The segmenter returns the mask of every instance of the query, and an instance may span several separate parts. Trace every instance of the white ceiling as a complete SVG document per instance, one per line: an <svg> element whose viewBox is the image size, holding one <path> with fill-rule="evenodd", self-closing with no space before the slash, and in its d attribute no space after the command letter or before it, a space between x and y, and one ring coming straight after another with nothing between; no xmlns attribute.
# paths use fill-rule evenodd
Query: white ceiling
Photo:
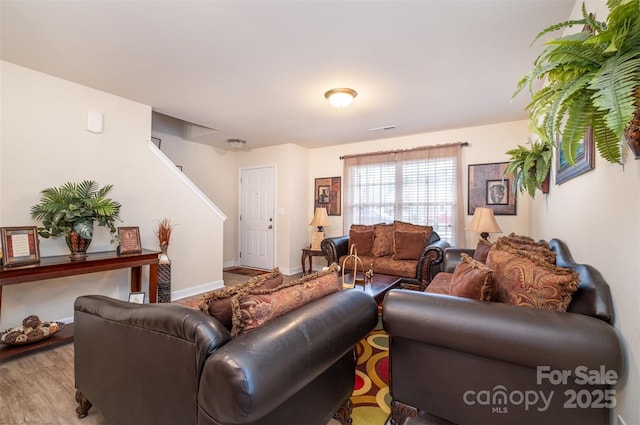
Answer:
<svg viewBox="0 0 640 425"><path fill-rule="evenodd" d="M226 138L245 138L251 148L292 142L309 148L522 119L528 117L524 109L529 98L521 95L512 103L510 97L520 77L529 70L541 47L529 45L540 29L568 18L575 0L555 0L295 1L96 1L14 1L0 0L1 59L153 106L154 111L218 130L197 140L218 147L226 147ZM324 97L325 91L337 87L353 87L359 94L349 109L333 109ZM372 131L368 129L396 125L394 130Z"/></svg>

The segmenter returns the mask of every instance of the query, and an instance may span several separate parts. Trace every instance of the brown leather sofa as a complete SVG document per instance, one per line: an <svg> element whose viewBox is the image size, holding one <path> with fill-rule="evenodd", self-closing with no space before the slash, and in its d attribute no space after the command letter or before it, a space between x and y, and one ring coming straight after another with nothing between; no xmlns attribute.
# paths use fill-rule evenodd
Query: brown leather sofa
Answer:
<svg viewBox="0 0 640 425"><path fill-rule="evenodd" d="M360 291L341 291L329 295L267 322L263 326L233 338L219 322L203 312L175 304L140 305L100 296L82 296L75 301L75 376L78 417L84 417L93 403L113 424L325 424L333 417L345 424L350 417L350 401L355 379L355 361L352 347L378 323L377 306L371 297Z"/></svg>
<svg viewBox="0 0 640 425"><path fill-rule="evenodd" d="M425 283L431 280L433 276L439 272L442 253L450 246L448 242L441 240L437 233L433 230L418 260L390 260L391 256L384 257L384 267L377 267L374 262L374 272L378 272L384 274L397 276L413 280L413 284L418 285L424 281ZM349 253L349 235L326 238L321 242L321 248L329 264L335 262L342 266L341 260ZM403 266L394 269L393 262L398 263L412 263L411 273L402 273ZM368 265L376 259L363 259L362 261ZM411 283L408 279L406 282Z"/></svg>
<svg viewBox="0 0 640 425"><path fill-rule="evenodd" d="M580 286L573 295L566 313L408 290L391 290L383 302L383 325L390 338L390 386L393 424L412 423L498 424L604 424L613 423L611 406L615 405L615 391L624 381L623 350L619 336L613 326L613 308L609 287L600 273L589 265L576 264L565 244L558 240L551 240L549 246L557 254L556 265L573 268L580 275ZM455 248L443 252L444 270L452 270L459 260Z"/></svg>

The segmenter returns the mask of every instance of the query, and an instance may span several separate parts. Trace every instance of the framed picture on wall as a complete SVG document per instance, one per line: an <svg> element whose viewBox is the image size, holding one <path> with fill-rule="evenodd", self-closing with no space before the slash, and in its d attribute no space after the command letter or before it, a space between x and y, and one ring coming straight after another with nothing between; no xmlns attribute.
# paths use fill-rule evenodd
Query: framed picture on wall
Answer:
<svg viewBox="0 0 640 425"><path fill-rule="evenodd" d="M590 127L585 133L583 141L579 145L576 157L576 162L574 166L570 165L566 160L561 149L556 149L556 176L555 181L557 185L559 185L584 173L593 169L594 167L594 144L593 131ZM559 138L557 141L557 146L561 145Z"/></svg>
<svg viewBox="0 0 640 425"><path fill-rule="evenodd" d="M477 207L487 207L493 209L495 215L516 215L516 194L512 191L513 178L513 174L503 175L509 162L502 162L498 163L474 164L468 165L468 214L473 215Z"/></svg>
<svg viewBox="0 0 640 425"><path fill-rule="evenodd" d="M323 207L327 209L327 214L330 216L337 216L341 215L341 177L332 177L330 178L315 178L315 185L314 195L315 203L315 208Z"/></svg>

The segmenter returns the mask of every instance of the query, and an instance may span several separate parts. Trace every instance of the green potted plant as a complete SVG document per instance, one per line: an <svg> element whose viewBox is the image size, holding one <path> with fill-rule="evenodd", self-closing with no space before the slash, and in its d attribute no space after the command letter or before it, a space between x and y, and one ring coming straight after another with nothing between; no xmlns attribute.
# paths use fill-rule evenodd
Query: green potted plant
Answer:
<svg viewBox="0 0 640 425"><path fill-rule="evenodd" d="M94 223L108 228L114 242L117 230L114 223L119 219L121 204L106 197L114 186L108 185L100 188L95 181L86 180L78 184L68 182L57 188L48 188L41 191L42 196L40 202L31 208L32 219L42 220L42 227L38 227L38 234L44 238L54 237L64 237L71 252L71 258L77 260L86 258L86 251L93 237Z"/></svg>
<svg viewBox="0 0 640 425"><path fill-rule="evenodd" d="M545 48L534 63L534 67L519 83L514 98L526 86L533 95L529 106L531 128L547 143L558 144L568 163L573 165L581 142L588 128L592 127L597 150L604 159L613 163L622 163L621 144L626 129L627 137L639 136L640 115L638 111L638 96L640 84L640 0L607 0L609 12L606 22L597 21L582 5L583 19L560 22L543 30L534 41L550 32L578 25L583 25L583 32L566 35L546 41ZM546 79L547 85L534 92L533 83L539 79ZM639 143L629 139L629 144L632 148ZM640 151L633 153L637 157Z"/></svg>
<svg viewBox="0 0 640 425"><path fill-rule="evenodd" d="M530 148L520 145L506 153L512 157L503 174L507 175L513 173L514 177L513 186L513 191L527 192L531 198L534 198L536 190L540 189L545 193L544 184L548 190L548 181L552 159L553 145L548 142L542 141L533 141Z"/></svg>

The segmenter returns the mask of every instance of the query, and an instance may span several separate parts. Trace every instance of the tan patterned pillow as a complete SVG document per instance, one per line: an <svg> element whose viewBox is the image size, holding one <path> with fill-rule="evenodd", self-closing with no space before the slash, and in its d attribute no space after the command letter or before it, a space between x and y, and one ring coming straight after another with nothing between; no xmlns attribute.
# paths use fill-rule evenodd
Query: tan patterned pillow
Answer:
<svg viewBox="0 0 640 425"><path fill-rule="evenodd" d="M334 263L325 271L315 273L271 289L257 289L238 294L232 298L233 326L230 335L235 336L256 328L273 319L315 300L342 289L342 284L337 271L337 264Z"/></svg>
<svg viewBox="0 0 640 425"><path fill-rule="evenodd" d="M574 291L579 287L579 275L571 269L558 267L526 251L516 249L506 244L500 244L496 242L489 252L487 259L487 266L493 270L496 283L496 294L494 300L511 304L558 311L566 311Z"/></svg>
<svg viewBox="0 0 640 425"><path fill-rule="evenodd" d="M393 255L393 234L394 228L393 224L375 224L374 227L374 239L372 252L374 256L380 257L384 256Z"/></svg>
<svg viewBox="0 0 640 425"><path fill-rule="evenodd" d="M358 255L372 255L373 244L374 240L374 231L372 226L370 230L362 231L351 229L349 235L349 252L351 252L351 247L355 244Z"/></svg>
<svg viewBox="0 0 640 425"><path fill-rule="evenodd" d="M425 247L427 239L427 235L426 232L410 232L394 231L393 235L394 245L394 249L393 260L418 260L420 257Z"/></svg>
<svg viewBox="0 0 640 425"><path fill-rule="evenodd" d="M395 220L393 224L394 226L394 230L404 232L426 232L426 239L429 240L433 231L433 226L428 226L418 225L401 221Z"/></svg>
<svg viewBox="0 0 640 425"><path fill-rule="evenodd" d="M275 288L283 283L283 276L279 273L279 268L275 268L271 272L254 277L243 283L234 286L213 291L203 295L199 308L221 322L227 329L231 330L232 326L232 319L231 298L237 294L248 289L261 288Z"/></svg>

